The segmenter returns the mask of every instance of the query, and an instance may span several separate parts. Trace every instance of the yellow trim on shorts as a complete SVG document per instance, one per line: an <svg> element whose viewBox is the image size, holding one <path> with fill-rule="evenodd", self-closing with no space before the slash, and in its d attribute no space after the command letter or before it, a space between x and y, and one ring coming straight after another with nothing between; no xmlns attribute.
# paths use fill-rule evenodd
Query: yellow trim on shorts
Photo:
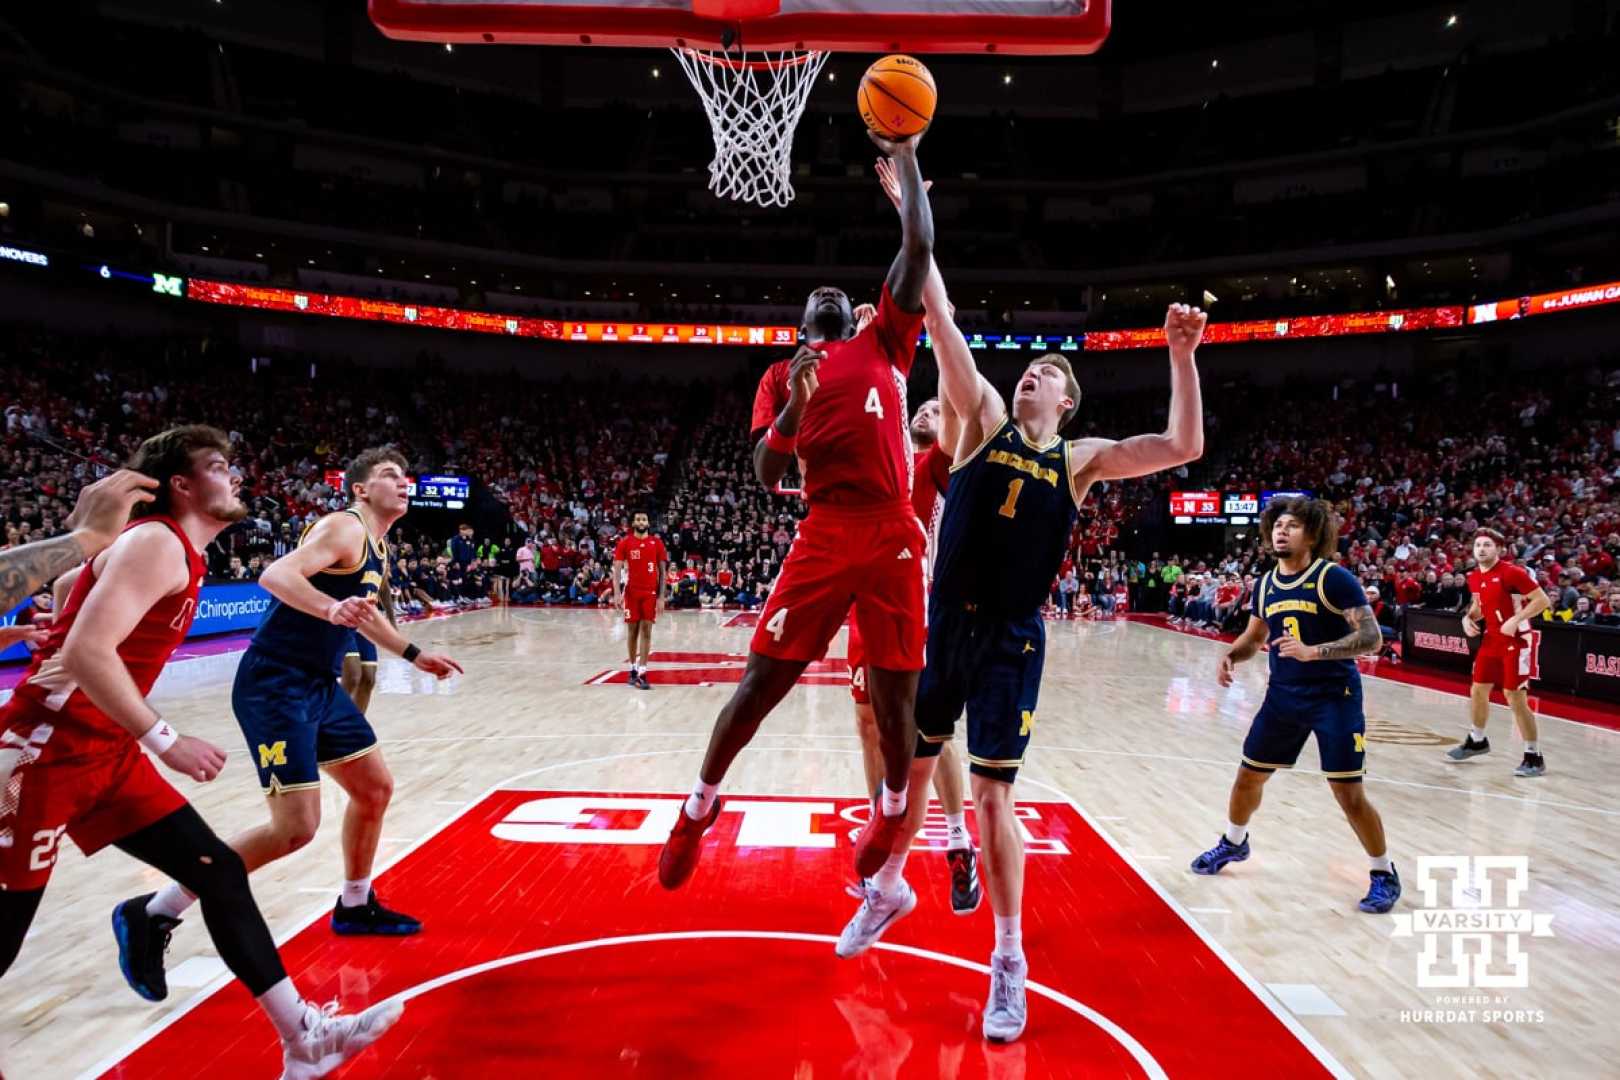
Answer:
<svg viewBox="0 0 1620 1080"><path fill-rule="evenodd" d="M261 787L266 797L273 797L279 794L295 791L317 789L321 786L320 781L291 784L282 784L276 776L272 775L270 785Z"/></svg>
<svg viewBox="0 0 1620 1080"><path fill-rule="evenodd" d="M379 748L380 742L375 742L362 750L336 759L322 760L317 761L318 768L326 768L354 760L371 753Z"/></svg>
<svg viewBox="0 0 1620 1080"><path fill-rule="evenodd" d="M921 737L925 742L932 743L944 743L952 741L954 734L935 736L919 733Z"/></svg>
<svg viewBox="0 0 1620 1080"><path fill-rule="evenodd" d="M1024 758L1014 759L985 759L969 753L968 757L971 763L992 768L1018 768L1024 763Z"/></svg>
<svg viewBox="0 0 1620 1080"><path fill-rule="evenodd" d="M1242 762L1258 769L1290 769L1294 768L1294 764L1285 764L1265 763L1256 761L1243 755Z"/></svg>
<svg viewBox="0 0 1620 1080"><path fill-rule="evenodd" d="M1364 776L1366 772L1365 767L1359 770L1336 772L1323 772L1322 775L1328 779L1343 779Z"/></svg>

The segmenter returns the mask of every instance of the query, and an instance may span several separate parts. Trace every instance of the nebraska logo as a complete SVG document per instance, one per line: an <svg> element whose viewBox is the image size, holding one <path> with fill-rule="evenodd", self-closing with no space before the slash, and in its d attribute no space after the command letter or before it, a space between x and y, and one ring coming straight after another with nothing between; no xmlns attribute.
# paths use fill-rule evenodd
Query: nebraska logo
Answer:
<svg viewBox="0 0 1620 1080"><path fill-rule="evenodd" d="M1462 636L1419 631L1413 633L1413 644L1415 648L1451 653L1467 656L1469 652L1466 639Z"/></svg>
<svg viewBox="0 0 1620 1080"><path fill-rule="evenodd" d="M1608 656L1587 652L1585 660L1585 673L1620 678L1620 656Z"/></svg>

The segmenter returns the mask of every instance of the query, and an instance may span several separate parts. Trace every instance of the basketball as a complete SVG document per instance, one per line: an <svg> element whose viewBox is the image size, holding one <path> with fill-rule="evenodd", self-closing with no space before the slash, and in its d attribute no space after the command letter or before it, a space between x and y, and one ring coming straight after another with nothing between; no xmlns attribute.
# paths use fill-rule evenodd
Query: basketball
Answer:
<svg viewBox="0 0 1620 1080"><path fill-rule="evenodd" d="M889 55L873 63L862 76L858 91L858 106L860 114L867 127L879 135L891 139L905 138L921 132L932 120L936 102L936 87L931 72L918 60L908 55Z"/></svg>

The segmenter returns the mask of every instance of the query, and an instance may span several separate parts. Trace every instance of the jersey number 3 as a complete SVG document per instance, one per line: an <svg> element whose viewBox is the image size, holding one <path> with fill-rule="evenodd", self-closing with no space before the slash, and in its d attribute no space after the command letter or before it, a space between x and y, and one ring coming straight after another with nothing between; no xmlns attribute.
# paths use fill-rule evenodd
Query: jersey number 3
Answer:
<svg viewBox="0 0 1620 1080"><path fill-rule="evenodd" d="M1302 640L1300 625L1297 617L1290 616L1283 619L1283 623L1287 634L1297 640Z"/></svg>

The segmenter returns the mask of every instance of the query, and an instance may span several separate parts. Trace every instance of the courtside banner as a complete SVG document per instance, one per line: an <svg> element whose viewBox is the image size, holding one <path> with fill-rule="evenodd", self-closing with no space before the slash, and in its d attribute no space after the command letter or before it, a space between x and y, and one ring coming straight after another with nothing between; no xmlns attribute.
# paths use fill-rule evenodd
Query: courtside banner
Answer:
<svg viewBox="0 0 1620 1080"><path fill-rule="evenodd" d="M228 632L256 629L272 602L270 594L256 583L205 584L200 591L195 617L187 638Z"/></svg>
<svg viewBox="0 0 1620 1080"><path fill-rule="evenodd" d="M1537 620L1533 623L1536 654L1531 682L1535 688L1570 693L1582 697L1620 702L1620 629ZM1472 653L1478 650L1479 639L1464 636L1459 614L1412 608L1406 611L1402 637L1404 662L1462 672L1471 672Z"/></svg>

